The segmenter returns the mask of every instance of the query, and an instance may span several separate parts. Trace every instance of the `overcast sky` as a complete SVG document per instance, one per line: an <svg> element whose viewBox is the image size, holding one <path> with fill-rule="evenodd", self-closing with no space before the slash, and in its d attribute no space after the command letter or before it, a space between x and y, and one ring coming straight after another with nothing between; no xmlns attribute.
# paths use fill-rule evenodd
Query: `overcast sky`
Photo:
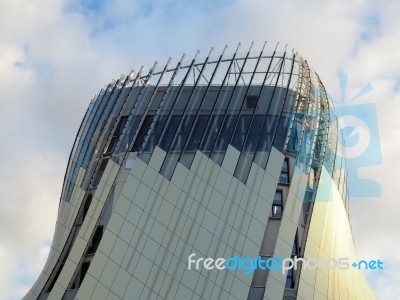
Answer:
<svg viewBox="0 0 400 300"><path fill-rule="evenodd" d="M163 65L170 56L177 61L183 52L192 57L198 49L205 57L211 46L219 53L227 43L232 52L240 41L245 52L253 40L258 50L266 39L271 50L278 41L298 50L320 76L330 94L336 99L341 99L341 90L338 78L339 71L349 74L344 98L351 99L369 82L374 88L350 104L375 103L382 156L382 163L358 170L358 176L374 180L381 185L381 197L352 199L352 224L356 246L360 258L383 260L385 270L368 274L381 299L393 299L400 294L400 258L398 181L400 177L400 162L397 155L400 144L400 127L398 122L400 110L400 59L398 54L400 37L400 2L395 0L381 1L341 0L334 1L298 0L277 1L263 0L154 0L150 1L124 0L105 1L97 0L0 0L0 285L0 299L20 299L32 285L40 272L47 257L54 229L64 173L74 138L90 100L106 84L133 69L138 70L142 64L149 69L156 60Z"/></svg>

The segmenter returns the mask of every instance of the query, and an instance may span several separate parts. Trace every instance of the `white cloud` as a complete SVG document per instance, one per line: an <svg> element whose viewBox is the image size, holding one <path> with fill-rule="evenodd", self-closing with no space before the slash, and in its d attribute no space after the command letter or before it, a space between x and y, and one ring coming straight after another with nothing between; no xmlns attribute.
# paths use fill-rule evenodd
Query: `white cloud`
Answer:
<svg viewBox="0 0 400 300"><path fill-rule="evenodd" d="M244 51L254 39L257 48L267 39L271 50L277 40L299 50L320 75L331 94L339 95L337 71L349 72L349 95L369 81L375 89L359 101L376 102L383 153L383 164L362 171L363 175L376 179L382 186L382 197L377 200L361 200L354 203L352 213L356 245L360 256L379 257L394 265L400 263L400 257L392 250L400 247L397 230L399 225L396 183L399 173L397 158L400 131L397 123L400 93L392 89L399 84L400 61L397 57L397 48L400 5L393 0L377 4L363 0L322 2L314 0L300 2L292 0L279 2L255 0L219 1L174 1L160 0L148 2L121 0L92 11L75 0L54 0L29 1L16 0L3 3L0 15L0 124L1 154L0 183L0 262L2 269L0 276L0 300L23 295L33 282L20 281L24 272L31 278L38 274L53 233L64 172L75 135L91 97L107 83L134 68L146 65L148 69L156 59L162 64L171 56L177 61L183 51L192 56L198 48L205 56L211 46L215 46L216 54L227 43L232 51L240 41ZM384 300L400 294L399 284L385 284L384 278L396 278L395 269L387 269L382 277L377 277L375 287ZM371 15L379 21L371 23Z"/></svg>

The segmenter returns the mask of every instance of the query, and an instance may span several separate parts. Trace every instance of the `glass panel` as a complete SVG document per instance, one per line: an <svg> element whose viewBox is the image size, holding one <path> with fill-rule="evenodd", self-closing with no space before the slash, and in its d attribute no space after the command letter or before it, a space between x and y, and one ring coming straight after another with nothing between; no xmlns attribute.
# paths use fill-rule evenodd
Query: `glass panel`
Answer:
<svg viewBox="0 0 400 300"><path fill-rule="evenodd" d="M289 182L289 172L288 159L285 159L283 164L279 179L279 183L288 184Z"/></svg>
<svg viewBox="0 0 400 300"><path fill-rule="evenodd" d="M276 204L281 204L283 203L282 198L282 191L276 191L276 194L275 192L273 203Z"/></svg>
<svg viewBox="0 0 400 300"><path fill-rule="evenodd" d="M239 119L238 125L233 136L232 144L236 149L240 150L244 141L250 126L251 116L249 115L242 115Z"/></svg>
<svg viewBox="0 0 400 300"><path fill-rule="evenodd" d="M134 152L138 152L141 148L150 128L152 122L154 117L154 115L147 115L141 127L137 137L132 148L133 153Z"/></svg>
<svg viewBox="0 0 400 300"><path fill-rule="evenodd" d="M101 240L103 233L103 226L98 226L94 234L91 242L86 254L90 255L91 254L95 254L96 251Z"/></svg>
<svg viewBox="0 0 400 300"><path fill-rule="evenodd" d="M272 217L275 218L281 218L282 216L283 200L282 195L282 191L276 191L274 196L272 210Z"/></svg>
<svg viewBox="0 0 400 300"><path fill-rule="evenodd" d="M292 249L292 254L290 255L294 256L298 255L298 251L297 240L297 236L296 236L294 241Z"/></svg>
<svg viewBox="0 0 400 300"><path fill-rule="evenodd" d="M188 142L187 146L185 150L188 151L194 151L199 148L200 142L205 131L207 123L208 117L207 115L200 115L198 118L197 122L193 129L192 134Z"/></svg>
<svg viewBox="0 0 400 300"><path fill-rule="evenodd" d="M278 205L273 205L272 208L272 217L275 218L281 218L282 216L282 206Z"/></svg>
<svg viewBox="0 0 400 300"><path fill-rule="evenodd" d="M289 289L293 289L294 287L293 269L289 269L287 275L285 286L285 288Z"/></svg>

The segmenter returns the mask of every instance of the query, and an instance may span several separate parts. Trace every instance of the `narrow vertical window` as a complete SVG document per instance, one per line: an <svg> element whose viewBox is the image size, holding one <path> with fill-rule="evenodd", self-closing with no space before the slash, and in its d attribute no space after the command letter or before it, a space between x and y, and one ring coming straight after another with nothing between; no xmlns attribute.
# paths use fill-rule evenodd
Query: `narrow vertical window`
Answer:
<svg viewBox="0 0 400 300"><path fill-rule="evenodd" d="M289 184L289 163L287 158L286 158L283 163L282 169L280 174L279 181L280 184Z"/></svg>
<svg viewBox="0 0 400 300"><path fill-rule="evenodd" d="M290 289L294 289L294 275L293 268L292 268L288 270L285 286L285 288Z"/></svg>
<svg viewBox="0 0 400 300"><path fill-rule="evenodd" d="M272 218L280 218L282 217L283 203L282 191L276 191L273 202L272 209Z"/></svg>
<svg viewBox="0 0 400 300"><path fill-rule="evenodd" d="M82 265L80 275L79 282L79 286L81 285L88 270L90 265L90 262L83 262Z"/></svg>
<svg viewBox="0 0 400 300"><path fill-rule="evenodd" d="M102 237L103 233L103 226L98 226L94 234L91 242L87 252L88 255L93 254L95 253Z"/></svg>
<svg viewBox="0 0 400 300"><path fill-rule="evenodd" d="M84 203L83 210L80 214L79 219L77 223L77 225L81 225L83 222L86 216L90 206L92 199L92 194L89 194L86 198Z"/></svg>

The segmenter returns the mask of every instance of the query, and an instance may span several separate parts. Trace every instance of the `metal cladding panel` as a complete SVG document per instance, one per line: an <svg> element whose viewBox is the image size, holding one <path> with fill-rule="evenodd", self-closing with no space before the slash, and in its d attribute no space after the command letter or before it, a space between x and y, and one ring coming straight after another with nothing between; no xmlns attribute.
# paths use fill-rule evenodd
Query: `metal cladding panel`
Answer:
<svg viewBox="0 0 400 300"><path fill-rule="evenodd" d="M238 181L232 181L234 176L198 151L195 160L200 162L206 168L198 168L194 164L190 170L181 165L176 168L171 180L165 179L151 166L138 161L138 168L133 165L120 197L117 201L103 238L89 268L90 280L84 280L77 295L77 299L96 299L93 279L111 298L116 296L122 299L142 299L147 295L144 286L163 299L182 299L183 295L190 297L195 295L209 299L221 299L222 295L228 295L242 299L247 296L252 277L244 274L245 270L234 272L222 272L202 270L187 270L187 258L192 252L205 257L224 257L229 256L254 257L258 255L262 234L268 220L267 212L257 219L254 213L257 199L263 199L258 187L255 191L251 185L247 186ZM228 191L238 186L244 193L239 197ZM228 149L227 158L235 157L236 149ZM260 169L258 175L261 180L270 174ZM133 295L130 291L130 285L141 286ZM161 149L153 154L165 157ZM228 183L226 192L222 193L223 183Z"/></svg>
<svg viewBox="0 0 400 300"><path fill-rule="evenodd" d="M300 276L300 280L298 296L304 299L308 299L313 298L315 293L320 294L322 299L378 299L368 282L363 271L350 265L354 262L358 262L350 225L348 221L348 216L339 192L328 171L324 166L320 181L320 185L329 185L330 188L320 189L317 193L316 197L304 254L304 259L314 258L329 259L338 259L345 258L349 265L347 269L336 269L329 270L318 268L314 270L306 269L302 269ZM328 196L331 200L327 201Z"/></svg>

